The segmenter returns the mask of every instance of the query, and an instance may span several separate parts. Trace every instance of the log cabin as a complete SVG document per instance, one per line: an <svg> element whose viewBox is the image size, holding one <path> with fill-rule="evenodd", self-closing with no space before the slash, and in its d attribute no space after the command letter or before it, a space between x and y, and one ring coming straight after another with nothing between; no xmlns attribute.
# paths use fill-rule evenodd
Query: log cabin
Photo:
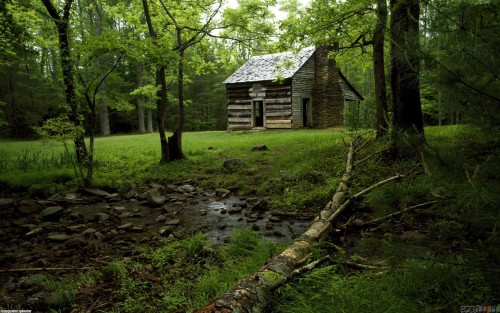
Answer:
<svg viewBox="0 0 500 313"><path fill-rule="evenodd" d="M229 77L223 82L226 86L228 110L228 130L259 129L326 128L344 126L343 112L346 101L360 101L364 99L347 80L338 68L335 60L328 58L330 48L323 48L307 47L296 53L289 52L258 56L252 57Z"/></svg>

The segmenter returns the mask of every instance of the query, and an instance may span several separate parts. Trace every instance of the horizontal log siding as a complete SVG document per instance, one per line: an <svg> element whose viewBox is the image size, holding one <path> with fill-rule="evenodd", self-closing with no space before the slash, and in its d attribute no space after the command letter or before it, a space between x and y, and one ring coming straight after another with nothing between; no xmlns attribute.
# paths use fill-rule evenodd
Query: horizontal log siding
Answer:
<svg viewBox="0 0 500 313"><path fill-rule="evenodd" d="M310 58L297 72L293 77L292 82L293 97L292 98L292 110L293 128L301 128L305 126L303 124L302 101L303 98L311 98L312 89L314 84L314 58ZM312 105L314 106L314 102Z"/></svg>
<svg viewBox="0 0 500 313"><path fill-rule="evenodd" d="M251 84L227 84L226 87L227 94L228 116L228 130L247 129L252 129L252 100L250 96L249 91L252 86Z"/></svg>
<svg viewBox="0 0 500 313"><path fill-rule="evenodd" d="M359 96L359 95L355 93L350 85L345 79L342 75L340 75L339 80L340 85L342 93L343 98L346 100L356 101L360 101L362 100Z"/></svg>
<svg viewBox="0 0 500 313"><path fill-rule="evenodd" d="M292 95L291 82L288 80L282 83L284 84L270 83L272 82L266 83L264 88L265 92L265 127L270 129L285 128L292 128Z"/></svg>

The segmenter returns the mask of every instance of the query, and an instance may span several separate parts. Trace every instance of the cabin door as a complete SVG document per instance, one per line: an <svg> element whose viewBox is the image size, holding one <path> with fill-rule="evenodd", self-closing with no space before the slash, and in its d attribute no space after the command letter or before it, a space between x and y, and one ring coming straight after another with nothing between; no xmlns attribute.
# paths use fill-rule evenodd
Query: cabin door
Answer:
<svg viewBox="0 0 500 313"><path fill-rule="evenodd" d="M311 103L310 98L303 98L302 100L302 104L303 122L303 127L311 127L312 125L311 120Z"/></svg>
<svg viewBox="0 0 500 313"><path fill-rule="evenodd" d="M254 127L263 127L264 125L264 113L263 109L264 109L263 105L264 101L260 100L258 101L253 101L254 122Z"/></svg>

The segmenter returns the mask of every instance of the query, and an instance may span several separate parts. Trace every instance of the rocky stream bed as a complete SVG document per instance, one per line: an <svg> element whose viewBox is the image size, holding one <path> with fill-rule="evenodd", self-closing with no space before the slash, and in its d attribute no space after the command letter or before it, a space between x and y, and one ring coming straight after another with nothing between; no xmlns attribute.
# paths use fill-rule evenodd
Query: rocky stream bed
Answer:
<svg viewBox="0 0 500 313"><path fill-rule="evenodd" d="M282 213L269 211L265 199L237 197L230 190L222 189L205 190L186 183L176 185L162 185L152 184L143 187L125 186L117 194L97 189L80 189L67 195L55 195L47 199L27 199L15 196L0 198L0 281L2 292L0 299L0 309L27 309L39 306L40 302L46 301L43 294L37 293L36 276L44 272L43 268L81 268L98 266L114 260L125 260L133 257L141 246L152 248L158 247L165 238L180 239L193 233L204 232L214 244L224 243L235 228L250 227L265 238L285 244L304 232L314 216L308 214L288 216Z"/></svg>

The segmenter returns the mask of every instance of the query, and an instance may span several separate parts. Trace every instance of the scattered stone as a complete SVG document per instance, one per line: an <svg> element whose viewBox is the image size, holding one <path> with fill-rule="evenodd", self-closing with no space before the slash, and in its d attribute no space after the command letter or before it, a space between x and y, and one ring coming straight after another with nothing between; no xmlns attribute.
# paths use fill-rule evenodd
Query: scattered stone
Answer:
<svg viewBox="0 0 500 313"><path fill-rule="evenodd" d="M121 219L123 219L128 218L132 216L132 213L130 212L124 212L120 214L119 217Z"/></svg>
<svg viewBox="0 0 500 313"><path fill-rule="evenodd" d="M85 188L82 190L91 195L102 197L106 197L110 195L109 193L103 190L91 188Z"/></svg>
<svg viewBox="0 0 500 313"><path fill-rule="evenodd" d="M129 230L133 232L143 232L144 230L144 228L143 227L135 226L129 229Z"/></svg>
<svg viewBox="0 0 500 313"><path fill-rule="evenodd" d="M260 227L256 224L254 224L256 223L252 224L251 229L255 231L261 230L260 229Z"/></svg>
<svg viewBox="0 0 500 313"><path fill-rule="evenodd" d="M87 229L81 233L83 234L81 235L86 235L93 234L97 232L97 230L93 228L89 228Z"/></svg>
<svg viewBox="0 0 500 313"><path fill-rule="evenodd" d="M228 212L228 210L227 209L223 209L219 212L222 214L227 214Z"/></svg>
<svg viewBox="0 0 500 313"><path fill-rule="evenodd" d="M31 224L27 223L29 224L24 224L19 226L25 230L30 231L34 230L37 226L35 224Z"/></svg>
<svg viewBox="0 0 500 313"><path fill-rule="evenodd" d="M268 211L269 206L268 202L264 199L262 199L257 202L257 203L252 206L251 210L254 211Z"/></svg>
<svg viewBox="0 0 500 313"><path fill-rule="evenodd" d="M74 220L83 218L83 215L77 212L73 212L68 215L71 219L75 219Z"/></svg>
<svg viewBox="0 0 500 313"><path fill-rule="evenodd" d="M114 207L114 208L113 210L118 213L123 212L127 210L125 207Z"/></svg>
<svg viewBox="0 0 500 313"><path fill-rule="evenodd" d="M4 198L0 198L0 209L3 209L8 208L14 205L14 200L12 199Z"/></svg>
<svg viewBox="0 0 500 313"><path fill-rule="evenodd" d="M132 223L126 223L124 224L123 224L117 227L119 229L128 229L134 226L133 225Z"/></svg>
<svg viewBox="0 0 500 313"><path fill-rule="evenodd" d="M147 204L151 206L160 206L164 204L166 199L160 193L157 189L152 189L146 192L146 194Z"/></svg>
<svg viewBox="0 0 500 313"><path fill-rule="evenodd" d="M238 159L228 159L230 160L226 160L223 164L223 168L230 170L233 170L239 167L240 167L244 166L244 162Z"/></svg>
<svg viewBox="0 0 500 313"><path fill-rule="evenodd" d="M29 214L36 213L40 212L43 208L38 203L33 200L23 200L18 204L17 209L17 211L24 214ZM0 205L1 207L1 203Z"/></svg>
<svg viewBox="0 0 500 313"><path fill-rule="evenodd" d="M61 242L65 241L71 237L71 236L64 233L52 233L54 234L50 234L46 237L50 240L54 241Z"/></svg>
<svg viewBox="0 0 500 313"><path fill-rule="evenodd" d="M113 194L109 194L104 197L109 200L110 199L114 199L119 197L119 193L111 193Z"/></svg>
<svg viewBox="0 0 500 313"><path fill-rule="evenodd" d="M208 214L208 210L204 209L201 209L200 211L200 215L203 216Z"/></svg>
<svg viewBox="0 0 500 313"><path fill-rule="evenodd" d="M118 235L119 233L117 230L113 229L109 231L109 234L112 235Z"/></svg>
<svg viewBox="0 0 500 313"><path fill-rule="evenodd" d="M196 191L196 188L194 186L185 184L187 185L183 185L177 188L177 191L181 193L188 193L188 194L192 193Z"/></svg>
<svg viewBox="0 0 500 313"><path fill-rule="evenodd" d="M43 228L35 228L37 229L33 229L33 230L26 233L25 236L31 236L36 234L42 231Z"/></svg>
<svg viewBox="0 0 500 313"><path fill-rule="evenodd" d="M73 200L77 199L77 196L73 193L69 193L71 194L66 194L64 198L66 200Z"/></svg>
<svg viewBox="0 0 500 313"><path fill-rule="evenodd" d="M168 236L174 231L175 227L171 225L167 225L169 226L164 226L160 228L159 232L160 236L166 237Z"/></svg>
<svg viewBox="0 0 500 313"><path fill-rule="evenodd" d="M109 214L101 212L100 213L96 213L94 217L94 220L98 222L103 222L109 220Z"/></svg>
<svg viewBox="0 0 500 313"><path fill-rule="evenodd" d="M66 230L72 233L74 233L78 231L84 227L84 225L73 225L66 227Z"/></svg>
<svg viewBox="0 0 500 313"><path fill-rule="evenodd" d="M222 188L217 188L216 191L216 195L220 197L226 197L229 193L230 195L230 191L226 189Z"/></svg>
<svg viewBox="0 0 500 313"><path fill-rule="evenodd" d="M78 248L86 245L86 243L84 239L80 237L72 237L65 241L64 246L68 248Z"/></svg>
<svg viewBox="0 0 500 313"><path fill-rule="evenodd" d="M166 220L167 220L168 217L165 215L160 215L154 219L158 222L162 222Z"/></svg>
<svg viewBox="0 0 500 313"><path fill-rule="evenodd" d="M59 206L51 206L53 207L49 207L41 211L39 215L39 218L43 220L47 220L59 217L62 213L63 208Z"/></svg>
<svg viewBox="0 0 500 313"><path fill-rule="evenodd" d="M226 211L230 214L237 214L242 212L242 207L238 206L234 206L230 208Z"/></svg>
<svg viewBox="0 0 500 313"><path fill-rule="evenodd" d="M268 150L268 147L266 145L262 144L257 144L250 150L255 151L264 151Z"/></svg>
<svg viewBox="0 0 500 313"><path fill-rule="evenodd" d="M178 225L180 224L180 220L178 219L173 219L168 221L167 220L166 225L174 225L172 226Z"/></svg>
<svg viewBox="0 0 500 313"><path fill-rule="evenodd" d="M278 223L282 221L279 217L275 216L271 216L269 219L270 222Z"/></svg>

